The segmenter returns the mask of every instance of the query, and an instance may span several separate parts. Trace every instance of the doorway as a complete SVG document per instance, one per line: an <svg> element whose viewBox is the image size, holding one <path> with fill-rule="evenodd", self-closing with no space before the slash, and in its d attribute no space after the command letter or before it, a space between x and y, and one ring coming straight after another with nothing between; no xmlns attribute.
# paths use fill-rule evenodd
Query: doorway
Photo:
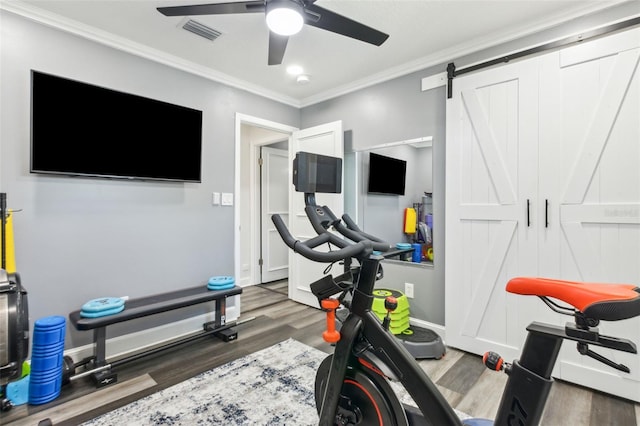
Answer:
<svg viewBox="0 0 640 426"><path fill-rule="evenodd" d="M290 136L296 128L262 119L241 114L236 114L236 158L235 191L237 198L234 215L235 229L234 235L235 241L235 275L237 284L244 287L271 281L278 275L268 274L263 278L263 269L279 270L282 275L282 258L287 259L286 246L280 241L273 239L272 247L281 248L285 255L275 255L273 262L267 259L272 265L265 265L262 240L264 234L269 235L268 229L273 227L268 212L262 213L263 189L269 188L269 176L261 176L260 160L262 147L278 148L287 150ZM291 168L287 167L286 174L287 182L291 181ZM279 263L275 268L273 263ZM274 192L266 190L268 194Z"/></svg>

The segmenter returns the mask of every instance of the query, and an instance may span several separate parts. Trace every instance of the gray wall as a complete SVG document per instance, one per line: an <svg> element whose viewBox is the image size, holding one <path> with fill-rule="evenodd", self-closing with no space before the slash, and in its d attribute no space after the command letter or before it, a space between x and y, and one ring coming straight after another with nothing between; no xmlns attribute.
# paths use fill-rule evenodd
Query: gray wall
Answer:
<svg viewBox="0 0 640 426"><path fill-rule="evenodd" d="M446 71L447 62L333 99L303 108L301 114L301 124L302 128L341 119L351 144L346 147L357 151L379 144L433 135L433 198L434 220L434 247L435 257L433 270L424 272L426 285L415 283L415 299L411 301L412 315L419 319L444 325L444 294L445 278L444 274L445 186L445 165L446 145L445 135L446 113L446 95L444 87L421 92L421 78ZM596 14L585 16L554 28L459 58L451 58L459 70L463 67L576 34L606 24L640 15L639 2L630 1ZM384 285L402 290L402 277L398 277L395 285L388 280ZM364 224L364 230L374 233L376 229L370 230ZM363 221L363 213L359 212L359 219ZM361 192L358 197L367 196Z"/></svg>
<svg viewBox="0 0 640 426"><path fill-rule="evenodd" d="M204 284L213 275L234 275L234 254L233 208L211 205L211 192L234 192L235 112L241 113L299 127L299 110L240 90L235 89L26 20L1 10L1 76L0 191L7 193L9 207L23 210L14 216L14 224L17 267L28 293L31 320L50 315L66 316L90 299L106 296L140 296ZM38 70L102 86L203 110L203 145L202 184L127 181L45 176L29 174L30 120L30 69ZM92 333L79 333L69 327L67 348L87 343ZM136 321L121 328L129 332L149 326L146 321ZM203 305L174 315L189 316L211 308ZM108 332L110 337L122 332L115 327ZM166 321L155 317L151 321Z"/></svg>
<svg viewBox="0 0 640 426"><path fill-rule="evenodd" d="M413 265L407 267L407 277L403 277L397 265L390 266L390 272L382 285L404 291L404 281L415 283L415 297L411 302L412 317L437 324L444 325L444 166L445 144L445 91L444 87L421 92L421 79L441 70L426 70L411 74L315 105L301 109L301 128L342 119L344 131L349 134L351 144L344 148L359 151L378 145L428 136L433 136L432 164L434 223L434 248L435 256L433 268L427 266L417 269ZM402 227L402 217L398 218L398 211L411 206L404 204L414 202L406 197L393 197L365 194L366 189L360 180L359 209L365 208L370 212L358 211L358 222L366 232L383 234L393 242L394 235L401 235L382 229L395 226ZM366 175L366 164L361 164L361 176ZM388 214L385 221L384 213Z"/></svg>
<svg viewBox="0 0 640 426"><path fill-rule="evenodd" d="M421 319L444 324L444 214L445 104L444 87L421 93L420 79L445 70L443 64L300 110L182 72L0 11L0 94L0 191L8 193L9 207L24 210L14 216L17 264L28 292L31 319L56 314L65 316L90 298L109 295L134 297L204 283L209 276L233 274L233 209L210 206L211 192L234 192L234 114L238 112L301 128L341 119L352 147L356 149L429 135L434 137L433 160L434 210L436 259L433 271L433 288L423 291L416 282L415 311L428 313ZM29 174L29 69L35 69L203 110L203 180L202 184L152 183L38 176ZM461 66L570 34L582 29L638 13L638 2L633 0L595 16L574 21L558 29L454 60ZM87 342L88 336L70 333L74 347ZM108 335L116 335L121 331L115 328Z"/></svg>

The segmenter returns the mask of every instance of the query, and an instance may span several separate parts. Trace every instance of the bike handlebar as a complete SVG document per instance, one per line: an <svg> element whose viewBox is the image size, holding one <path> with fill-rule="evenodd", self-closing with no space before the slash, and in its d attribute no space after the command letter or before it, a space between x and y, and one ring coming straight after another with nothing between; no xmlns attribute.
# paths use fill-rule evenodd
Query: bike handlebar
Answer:
<svg viewBox="0 0 640 426"><path fill-rule="evenodd" d="M353 257L361 257L370 255L373 250L371 241L364 240L351 244L339 238L327 231L304 242L295 239L289 232L280 215L274 213L272 220L278 232L285 243L289 247L295 252L310 260L323 263L331 263ZM314 250L314 248L330 241L341 248L335 251L323 252Z"/></svg>
<svg viewBox="0 0 640 426"><path fill-rule="evenodd" d="M362 231L346 213L341 217L347 226L346 227L340 223L335 226L338 231L347 237L355 241L368 240L372 242L373 251L374 250L385 252L389 251L392 247L389 243Z"/></svg>

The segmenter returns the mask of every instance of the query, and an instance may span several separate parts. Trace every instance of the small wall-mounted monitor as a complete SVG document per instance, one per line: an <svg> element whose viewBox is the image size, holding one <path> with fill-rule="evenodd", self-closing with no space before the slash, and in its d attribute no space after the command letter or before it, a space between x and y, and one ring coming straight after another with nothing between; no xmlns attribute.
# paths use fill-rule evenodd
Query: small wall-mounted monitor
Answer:
<svg viewBox="0 0 640 426"><path fill-rule="evenodd" d="M369 160L369 168L368 193L378 194L405 195L406 166L406 161L374 153L370 153Z"/></svg>
<svg viewBox="0 0 640 426"><path fill-rule="evenodd" d="M293 161L293 183L297 192L312 193L340 193L342 184L342 159L340 158L305 152L298 152Z"/></svg>

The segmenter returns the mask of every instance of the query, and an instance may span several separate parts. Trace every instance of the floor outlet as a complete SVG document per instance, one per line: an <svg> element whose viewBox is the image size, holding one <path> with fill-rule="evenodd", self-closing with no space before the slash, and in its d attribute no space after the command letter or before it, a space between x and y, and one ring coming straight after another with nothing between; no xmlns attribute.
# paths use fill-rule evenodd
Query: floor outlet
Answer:
<svg viewBox="0 0 640 426"><path fill-rule="evenodd" d="M405 281L405 295L409 298L413 298L414 296L414 284L412 283L406 283Z"/></svg>

